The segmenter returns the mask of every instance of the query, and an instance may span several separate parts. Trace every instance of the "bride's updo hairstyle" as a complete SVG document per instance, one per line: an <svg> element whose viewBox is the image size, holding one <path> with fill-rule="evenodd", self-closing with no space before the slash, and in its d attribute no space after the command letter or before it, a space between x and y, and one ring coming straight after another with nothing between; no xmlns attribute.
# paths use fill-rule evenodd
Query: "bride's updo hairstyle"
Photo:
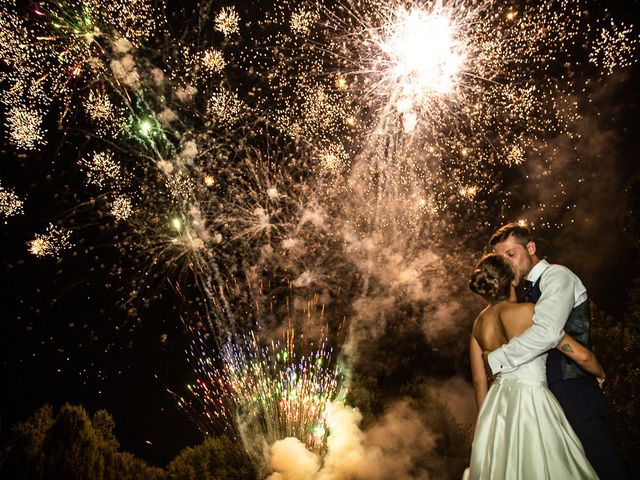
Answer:
<svg viewBox="0 0 640 480"><path fill-rule="evenodd" d="M481 296L489 303L494 303L509 299L510 295L510 286L514 278L514 274L509 264L499 255L492 253L486 255L478 262L469 282L469 287L471 291Z"/></svg>

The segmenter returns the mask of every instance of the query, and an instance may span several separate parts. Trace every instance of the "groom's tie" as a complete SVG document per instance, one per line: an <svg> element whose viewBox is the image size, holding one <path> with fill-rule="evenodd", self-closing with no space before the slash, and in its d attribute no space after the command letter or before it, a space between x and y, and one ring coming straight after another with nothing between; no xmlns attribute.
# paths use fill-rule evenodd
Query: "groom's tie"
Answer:
<svg viewBox="0 0 640 480"><path fill-rule="evenodd" d="M525 302L532 302L534 297L534 282L525 279L524 283L523 298Z"/></svg>

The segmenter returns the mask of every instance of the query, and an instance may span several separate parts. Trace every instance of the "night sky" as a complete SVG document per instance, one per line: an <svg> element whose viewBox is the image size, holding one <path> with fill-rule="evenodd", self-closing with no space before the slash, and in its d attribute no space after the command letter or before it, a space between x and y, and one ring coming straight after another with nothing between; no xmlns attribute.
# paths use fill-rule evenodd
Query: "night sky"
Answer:
<svg viewBox="0 0 640 480"><path fill-rule="evenodd" d="M57 407L65 403L81 404L91 412L103 408L108 410L116 419L116 434L124 449L155 463L164 464L186 445L199 443L200 437L195 426L166 391L167 386L182 385L188 375L184 352L185 336L180 330L178 314L184 303L169 284L152 286L165 298L152 302L132 302L132 306L123 304L122 293L132 288L125 275L121 286L102 267L109 262L121 263L108 238L97 232L87 235L87 242L103 243L60 261L49 259L42 261L29 254L25 247L31 229L51 214L38 208L51 206L48 196L39 197L43 186L57 188L45 171L33 172L41 163L17 159L13 166L18 179L28 170L30 179L36 185L26 207L34 207L29 214L2 228L3 255L2 304L7 307L2 320L6 331L2 336L2 426L7 427L15 421L24 419L45 402Z"/></svg>
<svg viewBox="0 0 640 480"><path fill-rule="evenodd" d="M168 390L181 391L192 376L185 350L190 338L182 321L203 307L188 272L154 270L154 275L142 275L150 260L125 247L121 239L135 237L134 228L124 223L114 225L95 205L101 201L83 186L84 178L75 161L96 147L96 140L84 135L82 128L59 128L55 113L46 117L47 145L39 151L18 153L3 133L0 146L0 179L2 187L14 189L24 200L24 214L0 221L1 265L0 314L0 426L3 440L11 424L24 419L46 402L57 408L65 403L82 404L90 413L104 408L114 416L120 447L153 464L165 466L182 448L200 443L202 435ZM584 121L577 126L583 136L577 148L583 163L558 167L556 179L542 178L534 165L524 165L508 188L520 197L512 197L507 206L499 200L483 209L494 217L475 226L464 244L474 246L479 255L486 237L504 221L534 215L532 206L557 179L586 177L585 183L576 182L567 202L579 205L565 217L558 211L549 216L564 226L540 229L551 260L571 266L583 279L597 305L615 315L623 314L627 288L637 275L637 240L625 230L625 190L628 180L638 173L640 146L639 90L640 72L637 64L589 86L593 101L583 105ZM73 247L57 257L38 258L28 252L27 243L50 222L67 218L72 210L76 234ZM611 3L611 10L626 22L637 23L638 0ZM471 321L479 304L462 293L462 309L456 312L462 325ZM172 28L188 15L172 2L170 9L176 9ZM469 378L469 372L451 366L451 374ZM458 276L464 284L467 272L460 269ZM460 260L471 266L476 257ZM7 106L0 106L2 118L7 114ZM239 5L242 15L251 14ZM428 366L420 374L429 374Z"/></svg>

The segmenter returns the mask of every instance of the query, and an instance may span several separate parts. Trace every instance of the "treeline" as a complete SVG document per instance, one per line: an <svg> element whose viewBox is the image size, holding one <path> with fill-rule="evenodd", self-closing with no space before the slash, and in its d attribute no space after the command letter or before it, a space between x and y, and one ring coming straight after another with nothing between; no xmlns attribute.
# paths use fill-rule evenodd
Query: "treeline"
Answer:
<svg viewBox="0 0 640 480"><path fill-rule="evenodd" d="M630 472L640 472L640 458L637 454L640 450L640 279L637 279L629 290L629 301L624 318L617 320L603 312L597 311L593 312L592 329L593 349L604 367L606 374L604 390L610 406L610 424L621 456L628 466Z"/></svg>
<svg viewBox="0 0 640 480"><path fill-rule="evenodd" d="M0 461L0 478L14 479L89 480L247 480L255 478L255 473L243 452L242 446L227 437L209 437L199 446L185 449L164 469L149 465L127 452L119 452L119 444L113 433L115 424L111 415L104 410L97 411L91 418L82 406L64 405L55 416L51 407L46 404L25 421L14 425L2 450Z"/></svg>

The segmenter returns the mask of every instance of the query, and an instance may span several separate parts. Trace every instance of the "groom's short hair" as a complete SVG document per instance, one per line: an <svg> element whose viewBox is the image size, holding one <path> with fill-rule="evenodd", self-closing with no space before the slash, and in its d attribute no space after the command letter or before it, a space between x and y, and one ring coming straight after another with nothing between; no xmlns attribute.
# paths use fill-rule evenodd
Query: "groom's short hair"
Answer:
<svg viewBox="0 0 640 480"><path fill-rule="evenodd" d="M531 241L535 241L528 226L513 222L500 227L490 238L489 245L492 247L501 242L506 240L511 237L516 241L525 247Z"/></svg>

